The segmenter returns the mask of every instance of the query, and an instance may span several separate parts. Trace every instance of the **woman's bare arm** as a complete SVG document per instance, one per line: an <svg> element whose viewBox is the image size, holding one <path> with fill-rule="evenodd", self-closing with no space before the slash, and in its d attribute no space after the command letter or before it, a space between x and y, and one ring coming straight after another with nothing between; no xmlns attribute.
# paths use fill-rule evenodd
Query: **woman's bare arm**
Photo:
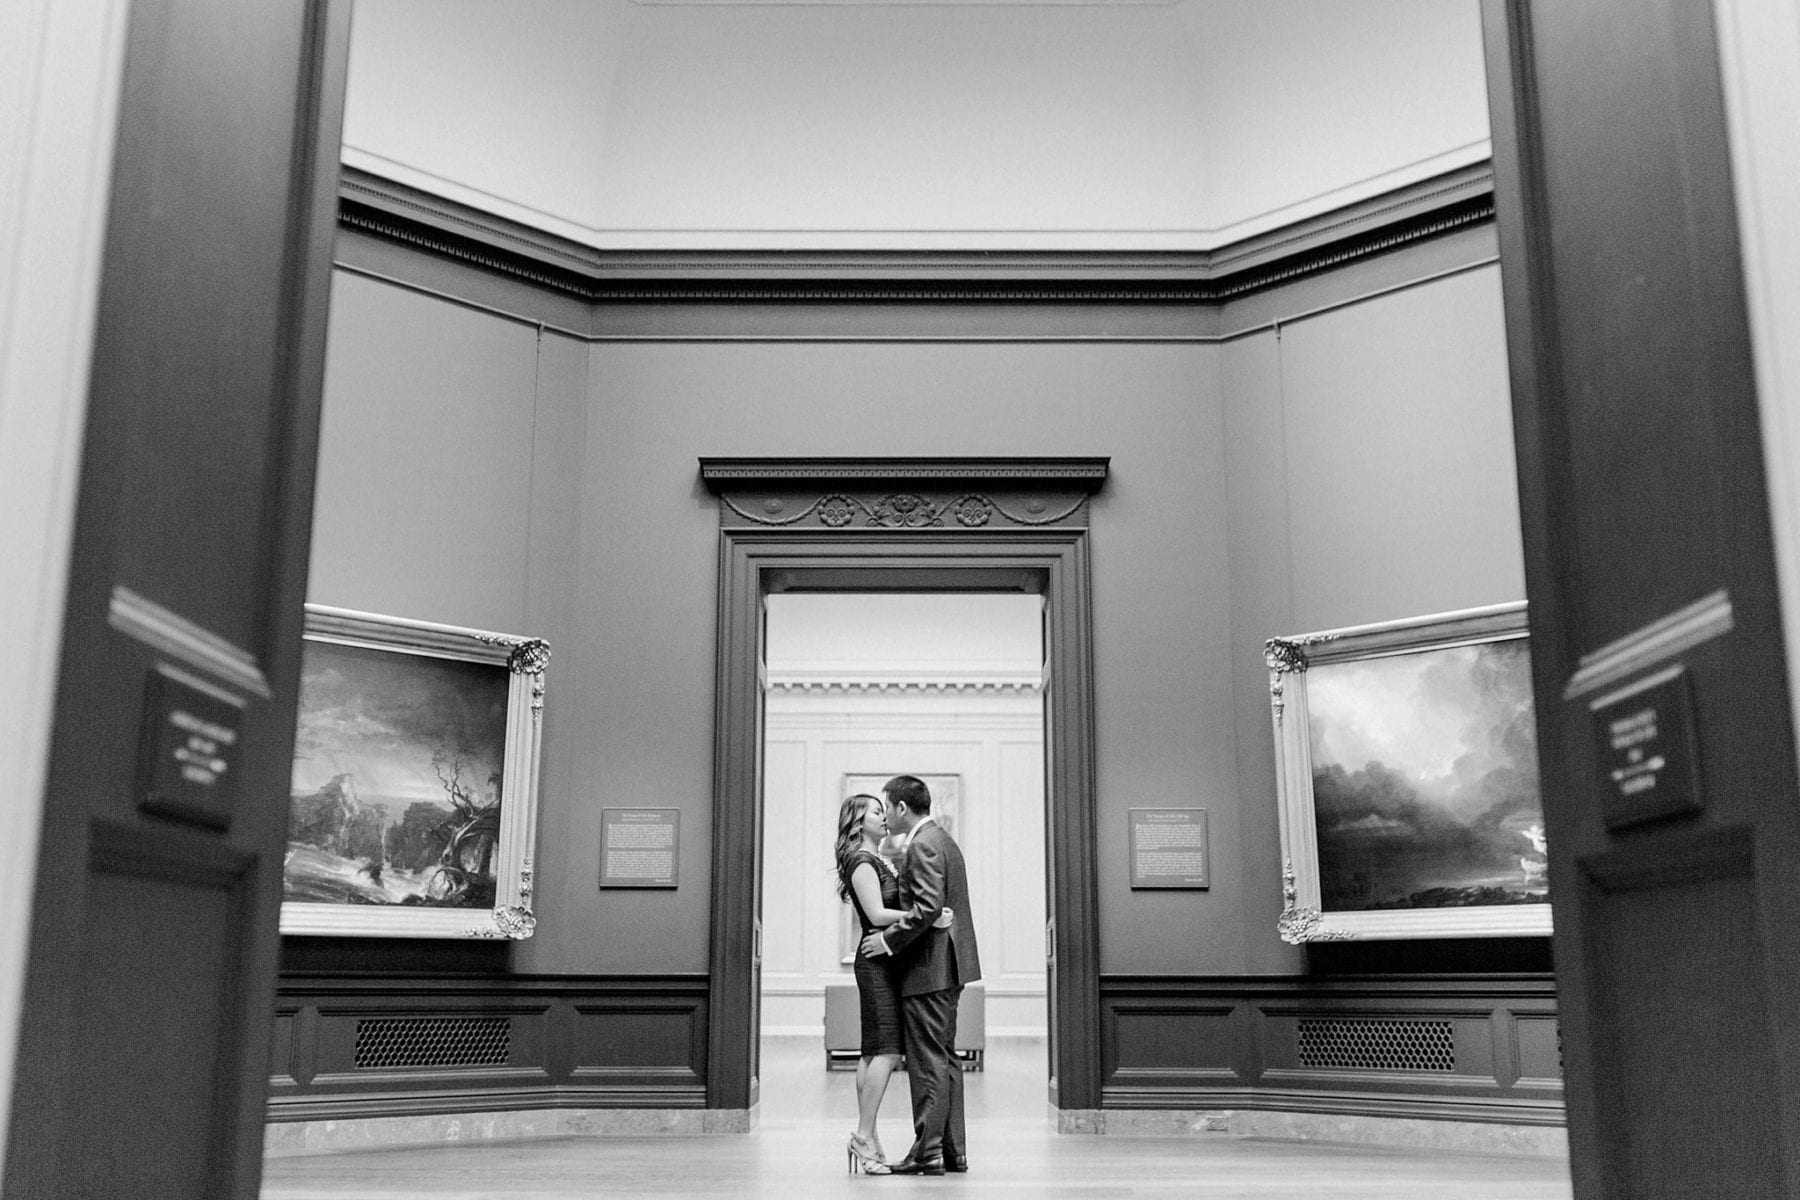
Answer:
<svg viewBox="0 0 1800 1200"><path fill-rule="evenodd" d="M906 910L889 909L882 906L879 882L874 865L865 861L858 864L853 870L850 883L858 901L871 924L879 928L885 928L895 923L904 915ZM934 924L937 928L950 928L954 915L953 910L946 908Z"/></svg>
<svg viewBox="0 0 1800 1200"><path fill-rule="evenodd" d="M898 921L905 911L883 907L879 882L874 864L864 861L857 864L852 872L850 884L862 911L868 921L877 928L884 928Z"/></svg>

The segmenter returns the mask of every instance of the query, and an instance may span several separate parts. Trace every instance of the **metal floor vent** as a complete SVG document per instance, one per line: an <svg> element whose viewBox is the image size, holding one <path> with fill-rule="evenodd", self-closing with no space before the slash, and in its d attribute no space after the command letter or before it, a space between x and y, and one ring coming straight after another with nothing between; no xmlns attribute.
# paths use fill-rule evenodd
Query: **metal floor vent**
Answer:
<svg viewBox="0 0 1800 1200"><path fill-rule="evenodd" d="M359 1069L405 1067L504 1066L509 1062L511 1023L510 1017L365 1018L356 1023L355 1067Z"/></svg>
<svg viewBox="0 0 1800 1200"><path fill-rule="evenodd" d="M1321 1018L1302 1018L1299 1022L1299 1062L1301 1067L1371 1070L1454 1072L1456 1068L1453 1029L1449 1020L1396 1020Z"/></svg>

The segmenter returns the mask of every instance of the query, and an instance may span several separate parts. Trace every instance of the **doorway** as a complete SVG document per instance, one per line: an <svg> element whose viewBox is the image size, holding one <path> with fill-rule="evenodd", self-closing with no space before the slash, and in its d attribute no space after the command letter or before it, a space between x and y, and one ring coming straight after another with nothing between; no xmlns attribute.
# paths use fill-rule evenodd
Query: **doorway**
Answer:
<svg viewBox="0 0 1800 1200"><path fill-rule="evenodd" d="M1044 936L1049 1102L1061 1111L1099 1108L1099 1029L1093 735L1093 684L1087 500L1106 480L1106 459L775 460L702 459L702 481L719 498L720 542L707 1085L708 1108L748 1111L759 1103L759 1040L764 959L764 650L766 597L792 592L915 593L991 593L1034 596L1041 605L1047 908Z"/></svg>
<svg viewBox="0 0 1800 1200"><path fill-rule="evenodd" d="M933 796L932 817L958 840L967 864L985 978L965 995L960 1037L975 1090L1036 1100L1046 1087L1045 852L1042 595L1032 593L788 591L765 597L763 796L763 948L760 1047L764 1075L783 1080L762 1095L762 1121L812 1116L822 1096L832 1116L850 1112L854 1103L836 1078L821 1089L819 1071L852 1067L857 1059L853 961L858 923L836 894L832 855L842 802L851 795L878 794L887 779L902 772L924 779ZM889 1088L890 1128L905 1128L905 1087ZM1000 1081L984 1070L991 1062L1009 1077ZM1008 1052L989 1056L990 1042Z"/></svg>

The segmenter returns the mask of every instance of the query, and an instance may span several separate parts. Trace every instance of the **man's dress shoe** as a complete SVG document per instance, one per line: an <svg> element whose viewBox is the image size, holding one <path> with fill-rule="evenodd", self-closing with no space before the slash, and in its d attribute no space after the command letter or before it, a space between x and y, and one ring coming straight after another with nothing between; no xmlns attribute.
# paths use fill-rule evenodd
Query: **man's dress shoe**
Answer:
<svg viewBox="0 0 1800 1200"><path fill-rule="evenodd" d="M952 1173L966 1173L969 1169L967 1155L947 1155L944 1162L945 1171Z"/></svg>
<svg viewBox="0 0 1800 1200"><path fill-rule="evenodd" d="M890 1173L894 1175L944 1175L947 1170L945 1160L940 1156L930 1156L920 1161L908 1156L899 1162L890 1164Z"/></svg>

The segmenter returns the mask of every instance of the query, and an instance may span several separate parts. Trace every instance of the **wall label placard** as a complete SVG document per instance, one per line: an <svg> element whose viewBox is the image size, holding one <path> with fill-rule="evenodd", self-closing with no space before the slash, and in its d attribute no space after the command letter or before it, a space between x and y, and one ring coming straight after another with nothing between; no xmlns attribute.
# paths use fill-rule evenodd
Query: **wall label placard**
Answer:
<svg viewBox="0 0 1800 1200"><path fill-rule="evenodd" d="M1196 808L1147 808L1129 810L1131 888L1202 889L1209 887L1207 810Z"/></svg>
<svg viewBox="0 0 1800 1200"><path fill-rule="evenodd" d="M672 808L607 808L602 811L600 888L674 888L678 886L678 866L680 809Z"/></svg>
<svg viewBox="0 0 1800 1200"><path fill-rule="evenodd" d="M1591 701L1598 787L1603 798L1603 816L1609 829L1665 816L1696 811L1703 806L1692 717L1691 683L1682 666L1673 666Z"/></svg>
<svg viewBox="0 0 1800 1200"><path fill-rule="evenodd" d="M148 813L220 829L229 827L236 797L240 726L244 700L167 664L158 664L148 677L140 743L137 788L140 808Z"/></svg>

